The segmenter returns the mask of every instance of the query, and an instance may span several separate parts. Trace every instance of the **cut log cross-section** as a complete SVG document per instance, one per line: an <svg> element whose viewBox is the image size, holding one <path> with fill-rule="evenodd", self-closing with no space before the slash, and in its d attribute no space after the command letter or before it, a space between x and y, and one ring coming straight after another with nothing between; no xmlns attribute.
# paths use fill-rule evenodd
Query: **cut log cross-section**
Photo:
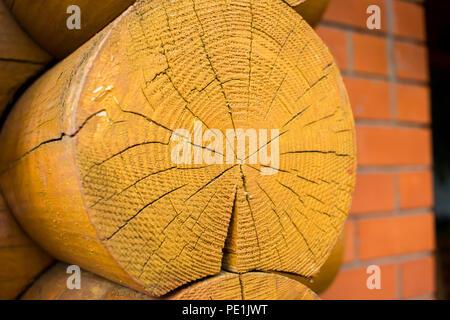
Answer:
<svg viewBox="0 0 450 320"><path fill-rule="evenodd" d="M154 296L164 295L189 282L226 271L243 274L252 271L278 271L310 277L319 271L336 242L346 218L355 178L354 124L347 96L339 71L326 47L306 22L282 0L233 0L139 1L92 39L38 80L21 98L8 118L1 136L0 149L10 151L1 155L0 183L16 216L29 233L47 250L61 260L76 264L92 272ZM259 132L260 146L255 150L247 142L245 159L236 148L224 162L226 149L234 144L227 132L237 134L239 130ZM183 143L183 151L191 150L191 158L174 159L173 153ZM264 150L274 162L250 161L254 153L263 160ZM196 161L198 155L215 162ZM199 129L206 134L198 139ZM218 148L222 136L223 149ZM182 138L179 129L186 133Z"/></svg>

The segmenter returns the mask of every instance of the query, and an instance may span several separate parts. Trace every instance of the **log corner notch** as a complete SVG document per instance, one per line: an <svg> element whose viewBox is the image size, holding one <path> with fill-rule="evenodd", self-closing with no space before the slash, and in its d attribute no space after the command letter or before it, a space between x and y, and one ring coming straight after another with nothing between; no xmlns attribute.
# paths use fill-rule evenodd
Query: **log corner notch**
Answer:
<svg viewBox="0 0 450 320"><path fill-rule="evenodd" d="M310 27L281 0L177 1L139 1L83 46L40 78L20 99L7 120L1 136L0 149L12 150L0 156L0 184L18 220L40 245L57 258L153 296L161 296L195 280L225 272L244 274L278 271L309 277L317 273L326 260L340 233L347 215L355 180L356 159L353 117L339 71L325 46ZM267 140L256 151L262 157L271 152L275 156L270 163L250 163L250 146L246 146L246 158L231 152L231 162L223 161L228 139L223 139L222 150L216 143L212 153L210 144L230 131L235 134L240 129L268 132ZM193 156L177 163L172 156L180 145ZM189 164L195 154L214 159L214 163ZM190 140L199 130L206 133L198 140Z"/></svg>

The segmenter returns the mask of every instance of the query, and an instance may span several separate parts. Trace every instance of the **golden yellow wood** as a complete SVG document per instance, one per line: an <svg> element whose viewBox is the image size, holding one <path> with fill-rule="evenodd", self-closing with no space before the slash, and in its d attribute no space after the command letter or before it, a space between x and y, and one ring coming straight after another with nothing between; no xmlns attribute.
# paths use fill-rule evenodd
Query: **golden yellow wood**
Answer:
<svg viewBox="0 0 450 320"><path fill-rule="evenodd" d="M240 275L224 272L222 273L178 290L174 293L160 299L177 300L280 300L317 300L318 298L315 293L297 281L279 275L256 272ZM58 263L37 280L25 293L21 298L25 300L154 300L155 298L124 287L86 271L81 271L80 289L74 290L67 289L67 280L71 275L66 272L68 265L62 263Z"/></svg>
<svg viewBox="0 0 450 320"><path fill-rule="evenodd" d="M43 48L57 58L63 58L72 52L98 32L137 0L42 0L4 0L20 24L29 35ZM80 29L74 29L70 30L67 26L67 20L74 12L70 10L67 14L67 8L72 5L76 5L80 8L81 16L81 22Z"/></svg>
<svg viewBox="0 0 450 320"><path fill-rule="evenodd" d="M53 260L32 242L24 233L11 215L2 195L0 193L0 299L13 299ZM38 73L51 58L41 49L22 31L8 11L2 1L0 1L0 116L19 87L29 78ZM0 153L9 152L1 149Z"/></svg>
<svg viewBox="0 0 450 320"><path fill-rule="evenodd" d="M310 278L306 278L299 276L291 274L283 274L286 276L296 280L304 284L313 291L318 294L322 293L331 285L338 273L342 264L345 246L345 232L342 232L324 265L323 265L318 273Z"/></svg>
<svg viewBox="0 0 450 320"><path fill-rule="evenodd" d="M51 263L52 259L32 242L24 233L12 217L2 196L0 194L0 299L13 299L17 297L27 285Z"/></svg>
<svg viewBox="0 0 450 320"><path fill-rule="evenodd" d="M153 298L105 279L89 272L81 270L80 289L68 289L67 282L69 278L72 274L67 272L68 265L61 263L57 263L49 269L49 270L39 277L21 297L22 300L152 300Z"/></svg>
<svg viewBox="0 0 450 320"><path fill-rule="evenodd" d="M0 115L19 87L28 79L40 71L50 60L50 56L41 49L24 33L10 14L2 1L0 1Z"/></svg>
<svg viewBox="0 0 450 320"><path fill-rule="evenodd" d="M332 250L327 260L320 270L318 274L311 279L306 285L311 289L318 294L322 293L330 286L337 275L339 271L342 264L344 254L345 244L345 234L346 233L342 232L338 239L338 241Z"/></svg>
<svg viewBox="0 0 450 320"><path fill-rule="evenodd" d="M228 270L243 273L254 270L287 272L309 277L317 273L325 262L341 231L346 217L354 184L356 162L353 118L340 74L328 50L307 23L281 0L245 0L223 1L222 0L139 1L96 36L38 80L21 98L8 119L1 136L0 149L12 151L0 156L0 183L16 216L30 234L47 250L61 260L80 265L90 271L154 296L166 294L187 283ZM170 155L177 144L175 129L187 129L191 134L196 121L206 128L235 132L239 129L278 129L280 133L268 142L269 149L279 142L279 169L274 175L262 175L261 170L270 170L267 164L239 162L232 153L232 164L175 164ZM208 140L196 144L191 142L193 150L207 150Z"/></svg>
<svg viewBox="0 0 450 320"><path fill-rule="evenodd" d="M259 272L251 272L242 274L238 274L226 272L221 272L219 275L200 281L177 292L172 298L179 300L204 300L208 299L217 300L319 300L318 296L306 286L295 280L278 274Z"/></svg>
<svg viewBox="0 0 450 320"><path fill-rule="evenodd" d="M329 4L330 0L308 0L304 2L292 7L313 27L314 27L321 21L322 17L326 10Z"/></svg>

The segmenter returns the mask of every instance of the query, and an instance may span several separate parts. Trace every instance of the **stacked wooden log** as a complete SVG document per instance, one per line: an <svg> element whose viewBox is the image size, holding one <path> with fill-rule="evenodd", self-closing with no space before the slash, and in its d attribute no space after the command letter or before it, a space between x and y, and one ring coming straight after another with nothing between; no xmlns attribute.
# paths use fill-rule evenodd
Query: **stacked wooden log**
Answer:
<svg viewBox="0 0 450 320"><path fill-rule="evenodd" d="M48 255L29 239L21 229L13 218L2 197L0 195L0 290L0 299L15 299L45 268L51 264L52 258Z"/></svg>
<svg viewBox="0 0 450 320"><path fill-rule="evenodd" d="M308 0L304 1L300 1L292 6L313 28L319 23L329 4L330 0Z"/></svg>
<svg viewBox="0 0 450 320"><path fill-rule="evenodd" d="M104 0L100 1L78 0L5 0L5 2L21 26L39 45L56 58L63 58L79 47L118 16L137 0ZM77 12L70 9L76 6L79 8L82 21L82 26L78 29L68 29L67 24L68 14Z"/></svg>
<svg viewBox="0 0 450 320"><path fill-rule="evenodd" d="M0 116L13 96L16 90L27 80L43 69L46 64L51 60L50 56L37 46L22 30L8 11L4 3L0 1Z"/></svg>
<svg viewBox="0 0 450 320"><path fill-rule="evenodd" d="M17 297L36 276L38 276L53 260L44 251L34 244L22 230L11 215L2 195L0 193L0 299L12 299ZM42 70L50 60L50 56L41 49L22 31L1 1L0 2L0 116L4 112L8 104L22 84ZM5 153L9 150L1 149L0 153Z"/></svg>
<svg viewBox="0 0 450 320"><path fill-rule="evenodd" d="M0 186L15 217L31 237L57 260L83 267L86 287L78 291L65 289L65 265L59 264L42 276L23 297L31 299L107 299L111 298L228 299L315 299L311 283L320 283L317 277L338 242L347 214L354 185L356 164L353 117L339 71L326 47L306 22L288 5L297 6L301 1L261 0L237 0L225 2L217 0L141 0L131 6L111 23L107 23L124 9L107 0L103 4L109 14L77 38L62 37L52 49L49 40L62 22L51 28L44 17L36 26L36 34L28 30L41 45L58 56L63 57L85 40L89 40L35 81L15 104L0 134L0 159ZM273 134L255 150L246 145L243 158L228 134L252 131ZM43 1L35 1L28 12L16 0L11 8L23 26L36 15ZM174 159L174 151L181 146L191 156ZM329 284L333 272L327 272L319 291ZM272 154L272 162L264 162L263 152ZM340 265L339 259L331 258L334 271ZM252 154L259 154L259 161L251 162ZM198 130L204 131L199 140L187 138L198 136ZM215 161L198 162L196 156ZM335 257L342 255L338 244ZM105 23L105 28L89 39ZM233 150L225 159L225 150Z"/></svg>

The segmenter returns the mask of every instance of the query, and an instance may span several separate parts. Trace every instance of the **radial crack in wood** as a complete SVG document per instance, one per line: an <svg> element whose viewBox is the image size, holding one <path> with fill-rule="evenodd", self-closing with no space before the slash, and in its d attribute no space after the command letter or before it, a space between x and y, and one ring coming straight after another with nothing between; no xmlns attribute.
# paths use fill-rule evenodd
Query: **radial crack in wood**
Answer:
<svg viewBox="0 0 450 320"><path fill-rule="evenodd" d="M0 148L12 152L1 154L0 183L14 212L29 233L47 250L57 257L127 286L155 296L164 295L187 283L228 270L243 273L254 270L288 272L308 277L317 273L327 258L340 233L348 211L355 178L354 124L346 92L338 70L325 46L305 21L281 0L228 0L139 1L78 50L39 79L17 103L2 132ZM264 144L245 143L245 155L233 148L228 161L218 161L238 130L259 132L268 133ZM180 162L172 156L183 138L192 155ZM210 142L224 136L222 149L211 152ZM211 157L217 161L193 163L197 154ZM255 154L273 161L252 161Z"/></svg>

